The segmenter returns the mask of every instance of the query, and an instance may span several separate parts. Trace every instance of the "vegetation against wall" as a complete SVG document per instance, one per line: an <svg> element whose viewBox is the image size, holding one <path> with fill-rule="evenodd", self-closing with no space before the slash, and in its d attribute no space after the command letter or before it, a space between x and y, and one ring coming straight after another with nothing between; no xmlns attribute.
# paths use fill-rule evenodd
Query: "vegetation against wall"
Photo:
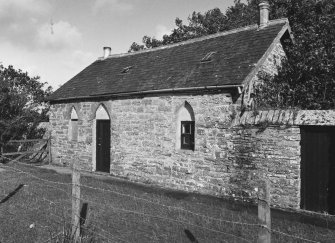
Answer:
<svg viewBox="0 0 335 243"><path fill-rule="evenodd" d="M256 98L258 107L287 108L314 109L312 110L325 109L335 109L335 6L335 2L331 0L316 1L312 0L304 1L300 0L287 3L287 14L289 18L295 40L294 44L288 44L285 49L287 58L279 69L278 75L271 77L264 73L260 73L260 79L263 80L262 85L256 89Z"/></svg>
<svg viewBox="0 0 335 243"><path fill-rule="evenodd" d="M255 97L259 108L289 108L314 109L335 109L335 103L335 2L331 0L270 0L270 19L288 18L290 23L295 43L285 43L285 49L288 59L283 61L277 77L271 77L263 73L259 74L263 84L257 87ZM257 23L259 18L259 12L258 8L259 0L250 0L244 1L236 0L233 6L229 7L225 14L215 8L204 13L194 12L189 16L187 25L177 17L175 21L177 27L168 35L164 35L162 40L147 36L143 36L143 44L133 43L130 48L129 52L142 50L179 42L198 37Z"/></svg>
<svg viewBox="0 0 335 243"><path fill-rule="evenodd" d="M49 108L47 104L44 103L44 99L52 92L52 88L50 86L45 88L46 83L41 83L38 77L29 77L28 73L13 68L12 66L4 67L0 64L0 147L2 148L9 139L21 139L22 137L31 138L35 138L41 136L41 130L37 128L38 124L42 121L46 120L47 118L46 114Z"/></svg>

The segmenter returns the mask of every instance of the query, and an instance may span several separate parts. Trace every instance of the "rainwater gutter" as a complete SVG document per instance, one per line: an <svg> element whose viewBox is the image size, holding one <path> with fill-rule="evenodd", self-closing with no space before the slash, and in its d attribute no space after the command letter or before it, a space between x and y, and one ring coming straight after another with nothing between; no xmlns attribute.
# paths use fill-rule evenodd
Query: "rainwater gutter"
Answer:
<svg viewBox="0 0 335 243"><path fill-rule="evenodd" d="M239 94L241 94L243 89L243 85L216 85L214 86L190 87L186 88L179 88L165 89L155 90L137 91L131 92L113 93L97 94L86 96L69 97L65 98L55 99L50 100L51 102L54 101L62 101L66 100L83 99L97 98L114 97L119 97L135 95L153 94L166 93L176 92L180 92L185 91L183 92L192 91L204 90L223 89L229 89L236 88Z"/></svg>

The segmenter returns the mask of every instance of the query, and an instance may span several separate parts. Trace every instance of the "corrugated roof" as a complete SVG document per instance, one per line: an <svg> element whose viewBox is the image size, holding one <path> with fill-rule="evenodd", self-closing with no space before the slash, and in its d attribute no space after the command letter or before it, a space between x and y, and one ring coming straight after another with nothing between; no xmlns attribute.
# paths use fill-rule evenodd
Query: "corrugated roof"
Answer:
<svg viewBox="0 0 335 243"><path fill-rule="evenodd" d="M161 47L146 51L111 56L105 59L97 60L74 77L53 93L49 100L56 100L71 99L109 94L136 92L152 90L173 89L193 87L236 85L242 84L248 75L266 52L286 24L286 20L273 22L266 27L259 29L256 25L231 31L195 39L188 41L168 46ZM209 61L201 62L207 54L213 52Z"/></svg>

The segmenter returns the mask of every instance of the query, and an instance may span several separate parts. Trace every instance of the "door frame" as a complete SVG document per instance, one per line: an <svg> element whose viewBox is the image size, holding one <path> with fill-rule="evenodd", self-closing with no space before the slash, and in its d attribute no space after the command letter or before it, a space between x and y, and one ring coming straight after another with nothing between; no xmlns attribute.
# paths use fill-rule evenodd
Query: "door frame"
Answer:
<svg viewBox="0 0 335 243"><path fill-rule="evenodd" d="M92 167L92 171L97 171L96 168L97 162L96 164L97 152L96 150L97 146L97 120L111 120L107 109L105 104L101 103L98 105L97 105L94 115L92 127Z"/></svg>
<svg viewBox="0 0 335 243"><path fill-rule="evenodd" d="M111 142L110 133L110 120L104 119L105 120L99 119L95 121L97 125L96 133L98 137L100 133L100 137L102 140L100 146L101 146L99 150L99 144L96 144L96 151L97 149L96 158L96 170L100 172L110 173L110 146ZM97 143L99 139L97 137ZM98 168L98 164L99 166L99 171ZM108 154L108 157L104 157L107 156Z"/></svg>
<svg viewBox="0 0 335 243"><path fill-rule="evenodd" d="M306 125L304 126L300 126L301 140L300 144L301 146L301 153L300 176L300 181L301 179L300 188L300 208L303 209L308 210L310 209L306 209L307 199L306 194L308 193L309 189L310 188L306 188L306 180L308 179L306 174L307 172L306 166L309 166L306 164L308 164L305 152L306 147L304 146L307 140L303 139L306 138L306 134L309 132L324 133L329 135L328 139L330 140L329 145L330 146L334 146L335 144L334 139L335 141L335 126L328 126ZM334 207L330 207L328 204L329 200L329 194L326 192L325 194L326 198L324 202L326 206L325 210L329 213L330 210L334 210ZM329 182L330 176L328 173L328 181L324 181L329 187ZM331 159L333 160L334 154L332 154L333 157L328 157L328 163L330 162L329 160ZM327 170L329 174L330 173L329 169L331 168L329 166ZM331 152L326 156L331 156ZM329 152L332 149L330 148L329 148ZM324 190L328 191L327 190L330 188ZM335 196L334 194L333 197Z"/></svg>

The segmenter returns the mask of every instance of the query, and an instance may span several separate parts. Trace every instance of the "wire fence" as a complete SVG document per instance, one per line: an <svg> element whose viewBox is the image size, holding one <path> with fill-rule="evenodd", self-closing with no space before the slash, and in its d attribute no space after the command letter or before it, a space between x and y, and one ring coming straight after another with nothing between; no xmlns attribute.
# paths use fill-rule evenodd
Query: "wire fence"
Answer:
<svg viewBox="0 0 335 243"><path fill-rule="evenodd" d="M33 235L35 241L42 242L56 242L62 237L66 236L75 242L77 235L84 241L93 242L254 242L259 241L260 232L266 232L273 236L277 235L289 242L320 242L274 229L258 220L257 216L252 218L241 215L237 219L213 207L201 208L197 205L193 208L186 202L178 202L168 199L163 200L161 196L154 197L146 192L139 195L121 187L117 188L112 184L90 177L82 177L74 183L68 176L53 176L47 173L40 173L36 167L16 160L6 164L0 164L0 168L7 172L0 174L2 194L4 198L0 202L0 214L2 218L8 213L7 219L24 222L25 227L13 233L17 235L6 234L6 239L0 237L0 243L12 238L19 239L25 231L29 232L34 228L39 228L38 232L39 236ZM74 168L73 173L84 175L90 174L91 171ZM22 188L13 191L13 186L25 184ZM80 202L81 207L74 208L74 201ZM80 190L79 194L74 193L74 190ZM7 177L1 176L8 173ZM265 206L269 206L267 202Z"/></svg>

